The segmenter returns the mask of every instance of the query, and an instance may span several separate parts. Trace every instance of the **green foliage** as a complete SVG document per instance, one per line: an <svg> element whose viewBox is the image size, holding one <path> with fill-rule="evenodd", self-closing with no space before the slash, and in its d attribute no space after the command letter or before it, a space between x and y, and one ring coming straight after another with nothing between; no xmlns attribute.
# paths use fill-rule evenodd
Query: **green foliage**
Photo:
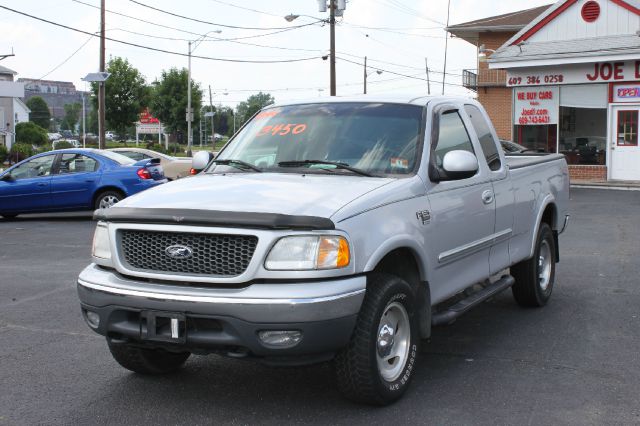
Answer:
<svg viewBox="0 0 640 426"><path fill-rule="evenodd" d="M234 112L231 107L219 105L213 105L214 117L214 131L219 134L231 136L233 132L233 116ZM208 140L211 135L211 117L206 117L202 116L202 128L206 130L207 138ZM203 114L212 110L211 106L205 105L202 109Z"/></svg>
<svg viewBox="0 0 640 426"><path fill-rule="evenodd" d="M74 147L70 142L63 140L59 140L61 141L56 141L55 145L55 149L65 149L74 148Z"/></svg>
<svg viewBox="0 0 640 426"><path fill-rule="evenodd" d="M7 159L8 155L8 151L5 145L0 145L0 165Z"/></svg>
<svg viewBox="0 0 640 426"><path fill-rule="evenodd" d="M240 127L258 111L263 108L274 103L275 100L271 94L260 92L259 93L248 97L247 100L239 103L237 109L236 125L238 129Z"/></svg>
<svg viewBox="0 0 640 426"><path fill-rule="evenodd" d="M17 162L21 161L33 155L33 150L31 144L21 143L17 143L12 145L10 152L10 157L12 161Z"/></svg>
<svg viewBox="0 0 640 426"><path fill-rule="evenodd" d="M186 117L187 99L188 77L188 73L186 69L171 68L169 71L163 70L160 80L153 83L153 93L150 104L150 113L160 120L168 131L173 132L182 131L184 134L184 143L188 140L186 133L187 126ZM192 107L194 111L194 122L191 124L197 124L200 118L200 114L202 95L202 91L199 85L192 81Z"/></svg>
<svg viewBox="0 0 640 426"><path fill-rule="evenodd" d="M46 102L43 98L38 96L30 97L26 102L26 104L31 111L29 115L31 121L35 123L44 129L49 129L51 115L48 106Z"/></svg>
<svg viewBox="0 0 640 426"><path fill-rule="evenodd" d="M65 112L65 116L62 121L61 126L61 130L69 130L74 131L80 115L82 108L82 103L74 103L72 104L65 104L64 107Z"/></svg>
<svg viewBox="0 0 640 426"><path fill-rule="evenodd" d="M150 103L151 89L146 83L142 74L125 59L116 57L109 61L106 71L111 74L105 83L105 117L107 129L114 130L120 135L124 135L129 127L139 119L139 114ZM93 110L98 111L98 83L92 83L92 90L95 95L92 99ZM97 132L97 113L95 117L89 116L89 128L93 128L94 120Z"/></svg>
<svg viewBox="0 0 640 426"><path fill-rule="evenodd" d="M17 142L23 144L33 145L40 146L44 145L48 143L48 136L46 131L40 126L33 122L22 122L17 124L15 128L16 138Z"/></svg>

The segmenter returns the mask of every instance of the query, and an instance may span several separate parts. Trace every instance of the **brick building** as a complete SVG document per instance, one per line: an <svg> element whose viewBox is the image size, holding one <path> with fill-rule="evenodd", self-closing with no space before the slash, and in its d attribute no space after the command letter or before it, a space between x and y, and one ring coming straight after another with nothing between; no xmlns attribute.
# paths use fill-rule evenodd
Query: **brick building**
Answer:
<svg viewBox="0 0 640 426"><path fill-rule="evenodd" d="M503 70L489 69L487 62L478 60L476 69L463 70L463 83L465 87L477 92L479 101L484 106L492 120L500 138L511 140L513 128L512 123L512 89L507 87L506 72ZM495 51L549 7L549 5L531 9L485 18L451 26L447 28L449 33L476 46L479 53L481 47L486 51Z"/></svg>
<svg viewBox="0 0 640 426"><path fill-rule="evenodd" d="M487 67L480 65L476 84L480 100L495 118L502 137L506 135L506 128L511 128L511 139L531 149L562 153L567 159L572 179L640 181L640 151L638 126L640 121L640 0L561 0L548 7L542 8L525 26L514 32L499 46L489 44L489 34L485 34L487 42L482 46L482 33L497 32L485 30L479 32L476 43L479 53L490 53ZM498 88L491 86L487 90L511 91L510 97L496 94L492 97L482 97L484 69L489 77L495 74L506 84ZM451 33L469 34L472 22L451 27ZM510 15L503 15L474 22L497 22ZM511 114L505 119L505 104L511 102ZM512 14L520 17L536 9ZM465 73L468 81L472 82L471 74Z"/></svg>
<svg viewBox="0 0 640 426"><path fill-rule="evenodd" d="M18 82L23 83L25 92L25 101L34 96L39 96L43 98L48 105L52 118L61 119L65 116L64 106L67 104L82 103L83 92L86 100L85 104L87 109L86 114L92 109L91 102L89 102L90 93L77 90L74 84L70 82L43 80L24 78L19 78Z"/></svg>

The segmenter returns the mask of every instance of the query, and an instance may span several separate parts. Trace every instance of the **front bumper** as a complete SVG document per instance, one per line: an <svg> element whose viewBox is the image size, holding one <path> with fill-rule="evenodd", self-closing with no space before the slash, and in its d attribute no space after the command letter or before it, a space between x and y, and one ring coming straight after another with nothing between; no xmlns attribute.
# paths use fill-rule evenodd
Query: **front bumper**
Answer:
<svg viewBox="0 0 640 426"><path fill-rule="evenodd" d="M334 352L348 344L365 293L366 279L363 275L346 278L296 283L253 284L243 288L209 288L200 283L197 287L175 284L154 283L127 277L93 264L84 269L78 279L78 293L85 316L87 311L94 312L100 316L99 325L93 330L113 340L149 346L158 346L176 350L187 350L198 353L222 352L245 353L257 356L271 356L310 355ZM142 339L146 332L146 312L180 313L186 320L184 339L180 343L149 341ZM264 330L295 330L303 332L301 341L293 347L277 348L265 344L258 338L258 332Z"/></svg>

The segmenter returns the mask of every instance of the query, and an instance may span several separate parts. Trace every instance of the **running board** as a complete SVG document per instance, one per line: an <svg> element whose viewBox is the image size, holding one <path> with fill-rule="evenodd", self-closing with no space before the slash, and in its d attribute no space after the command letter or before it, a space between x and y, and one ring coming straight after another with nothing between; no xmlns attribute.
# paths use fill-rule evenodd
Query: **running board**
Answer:
<svg viewBox="0 0 640 426"><path fill-rule="evenodd" d="M456 303L443 311L435 313L432 317L432 324L433 326L450 324L473 307L479 304L498 293L510 287L515 283L515 279L511 275L506 275L479 291Z"/></svg>

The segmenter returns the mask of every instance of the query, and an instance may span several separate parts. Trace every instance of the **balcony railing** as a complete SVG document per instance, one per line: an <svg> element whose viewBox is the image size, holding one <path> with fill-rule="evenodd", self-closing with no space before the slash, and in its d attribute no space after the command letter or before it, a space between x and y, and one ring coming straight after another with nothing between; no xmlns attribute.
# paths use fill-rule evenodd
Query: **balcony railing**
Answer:
<svg viewBox="0 0 640 426"><path fill-rule="evenodd" d="M463 86L471 90L477 91L478 87L506 87L506 70L488 69L480 69L479 71L474 69L475 70L463 70Z"/></svg>

